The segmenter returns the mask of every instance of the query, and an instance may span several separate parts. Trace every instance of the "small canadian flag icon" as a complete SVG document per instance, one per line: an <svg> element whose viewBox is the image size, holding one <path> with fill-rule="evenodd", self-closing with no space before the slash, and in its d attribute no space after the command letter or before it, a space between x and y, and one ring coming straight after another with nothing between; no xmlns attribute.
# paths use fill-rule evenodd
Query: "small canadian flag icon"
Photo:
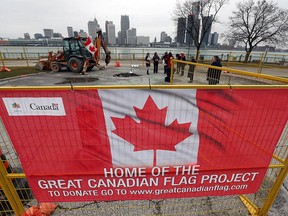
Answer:
<svg viewBox="0 0 288 216"><path fill-rule="evenodd" d="M100 97L103 104L107 133L109 138L113 165L123 167L148 166L148 167L157 166L182 165L196 163L198 154L199 140L197 131L198 111L196 104L195 91L189 91L189 93L180 91L176 93L172 91L167 91L163 92L159 91L144 91L136 97L132 91L127 90L119 91L110 90L108 91L99 91ZM177 98L174 94L178 94Z"/></svg>

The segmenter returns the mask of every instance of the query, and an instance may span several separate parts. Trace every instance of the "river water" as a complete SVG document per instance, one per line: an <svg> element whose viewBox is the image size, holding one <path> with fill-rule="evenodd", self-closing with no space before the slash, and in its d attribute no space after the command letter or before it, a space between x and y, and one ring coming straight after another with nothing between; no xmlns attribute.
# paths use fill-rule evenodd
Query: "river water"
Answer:
<svg viewBox="0 0 288 216"><path fill-rule="evenodd" d="M176 52L177 53L185 52L186 56L196 55L196 51L195 48L191 49L185 48L157 48L147 47L143 48L127 47L108 47L111 53L113 59L121 59L143 58L149 52L151 57L154 54L152 53L157 52L160 57L166 52L172 52L175 57ZM8 46L0 46L0 51L4 54L3 58L23 58L24 53L29 58L36 58L40 56L47 55L49 51L56 52L63 49L60 47L36 47L28 46L30 47ZM231 55L234 60L239 60L244 57L246 51L216 50L211 50L203 49L199 51L203 59L211 59L212 56L217 55L224 60L227 60L227 55L231 54ZM268 52L267 57L268 59L278 61L285 60L283 61L288 61L288 53L282 52ZM254 52L250 55L252 55L252 60L258 60L262 58L263 52ZM102 48L101 50L102 54L103 52Z"/></svg>

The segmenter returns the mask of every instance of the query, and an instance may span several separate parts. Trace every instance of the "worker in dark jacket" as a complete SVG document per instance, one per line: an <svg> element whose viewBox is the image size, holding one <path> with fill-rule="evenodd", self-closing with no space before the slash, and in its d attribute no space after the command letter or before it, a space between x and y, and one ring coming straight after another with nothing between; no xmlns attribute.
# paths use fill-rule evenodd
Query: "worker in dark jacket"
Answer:
<svg viewBox="0 0 288 216"><path fill-rule="evenodd" d="M150 53L147 53L145 59L146 64L147 74L149 75L150 61Z"/></svg>
<svg viewBox="0 0 288 216"><path fill-rule="evenodd" d="M190 81L188 82L192 83L193 82L194 72L196 66L191 64L189 67L188 72L188 73L187 77L190 78ZM194 56L192 56L190 60L191 62L196 63L196 60Z"/></svg>
<svg viewBox="0 0 288 216"><path fill-rule="evenodd" d="M210 86L211 85L215 85L219 83L221 72L221 70L210 68L209 68L207 72L207 80ZM213 60L212 64L211 65L213 66L222 67L221 61L219 57L218 56L214 56L212 60Z"/></svg>
<svg viewBox="0 0 288 216"><path fill-rule="evenodd" d="M184 71L186 64L182 63L180 65L180 73L181 71L180 75L183 76L184 75ZM181 57L181 61L186 61L186 57L184 53L185 52L181 52L180 59Z"/></svg>
<svg viewBox="0 0 288 216"><path fill-rule="evenodd" d="M160 58L157 53L158 52L155 52L153 58L152 57L154 68L153 73L158 73L158 66Z"/></svg>

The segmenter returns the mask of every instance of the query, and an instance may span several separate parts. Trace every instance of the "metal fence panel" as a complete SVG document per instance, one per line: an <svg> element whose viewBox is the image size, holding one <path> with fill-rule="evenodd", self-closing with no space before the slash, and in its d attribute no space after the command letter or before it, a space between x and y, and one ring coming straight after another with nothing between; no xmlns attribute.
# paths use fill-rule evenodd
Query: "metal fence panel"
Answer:
<svg viewBox="0 0 288 216"><path fill-rule="evenodd" d="M287 124L275 149L274 156L269 169L259 191L253 195L237 196L211 197L172 199L133 201L86 202L84 203L60 203L58 208L54 214L57 215L144 215L226 215L245 215L249 212L258 215L266 214L270 207L280 182L284 180L287 174L288 160L288 126ZM17 216L23 212L23 209L33 205L37 205L37 200L35 200L24 177L22 167L17 154L13 147L8 134L2 122L0 123L0 144L2 152L5 157L2 157L2 165L5 167L6 171L1 170L1 174L7 183L10 180L12 184L8 185L8 189L12 191L8 201L7 193L0 189L1 201L0 209L2 215L8 215L14 212ZM7 169L4 164L8 161L14 172L10 174L11 170ZM1 185L6 184L2 180ZM201 70L206 71L205 67ZM279 174L282 172L281 177Z"/></svg>

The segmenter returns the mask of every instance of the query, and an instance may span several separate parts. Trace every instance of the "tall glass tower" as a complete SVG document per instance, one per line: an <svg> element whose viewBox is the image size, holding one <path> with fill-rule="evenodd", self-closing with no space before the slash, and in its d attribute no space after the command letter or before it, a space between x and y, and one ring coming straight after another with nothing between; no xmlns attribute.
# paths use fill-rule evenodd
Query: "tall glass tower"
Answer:
<svg viewBox="0 0 288 216"><path fill-rule="evenodd" d="M129 16L127 15L121 15L121 35L120 44L126 44L127 42L127 30L130 29L130 25Z"/></svg>
<svg viewBox="0 0 288 216"><path fill-rule="evenodd" d="M100 25L99 25L97 20L95 17L93 21L89 21L88 24L88 32L89 36L93 39L92 40L96 37L98 29L99 31L100 29Z"/></svg>

